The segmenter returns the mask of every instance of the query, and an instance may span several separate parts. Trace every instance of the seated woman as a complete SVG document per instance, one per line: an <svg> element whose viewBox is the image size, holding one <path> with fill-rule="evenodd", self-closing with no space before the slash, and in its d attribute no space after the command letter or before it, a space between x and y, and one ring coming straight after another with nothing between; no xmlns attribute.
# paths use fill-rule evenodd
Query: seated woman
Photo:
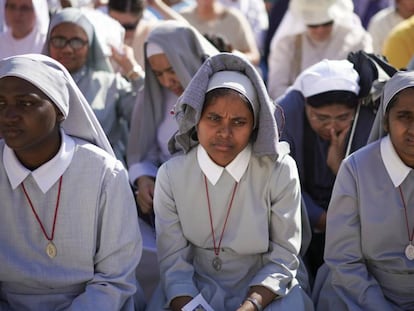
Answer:
<svg viewBox="0 0 414 311"><path fill-rule="evenodd" d="M133 196L128 183L127 174L121 163L117 161L102 129L85 99L64 67L49 57L37 54L10 57L0 61L0 133L3 138L0 142L0 190L2 201L0 224L0 310L120 310L125 311L142 310L138 304L144 301L135 298L138 287L135 277L135 270L141 256L142 244Z"/></svg>
<svg viewBox="0 0 414 311"><path fill-rule="evenodd" d="M202 65L180 98L174 110L179 129L170 145L172 152L183 152L162 165L157 176L154 199L158 254L161 274L161 288L154 295L149 305L149 310L160 310L164 307L174 311L179 310L189 303L209 305L216 310L313 310L313 304L297 282L296 274L300 267L298 255L301 243L301 203L300 186L295 162L288 154L288 145L278 141L279 135L276 121L273 117L274 108L259 74L250 62L231 53L222 53L211 57Z"/></svg>
<svg viewBox="0 0 414 311"><path fill-rule="evenodd" d="M45 47L43 52L62 63L70 73L91 106L103 128L111 144L118 159L125 162L126 147L131 115L136 99L136 94L143 85L143 76L132 70L137 64L132 54L126 53L125 58L121 58L119 64L124 67L124 72L129 73L130 83L118 73L114 73L108 59L104 54L101 44L97 39L94 27L82 11L76 8L66 8L55 14L52 18ZM116 53L115 48L112 53ZM113 58L118 60L118 56Z"/></svg>
<svg viewBox="0 0 414 311"><path fill-rule="evenodd" d="M287 141L291 148L291 155L296 161L301 182L302 195L312 229L312 239L305 258L312 277L314 277L318 268L323 262L326 213L337 171L341 162L345 156L366 144L375 115L370 108L358 106L359 84L359 76L352 63L346 60L323 60L304 71L296 80L293 86L278 102L284 111L285 119L285 126L282 132L281 139Z"/></svg>
<svg viewBox="0 0 414 311"><path fill-rule="evenodd" d="M133 113L131 128L128 143L128 152L127 157L129 170L130 182L137 187L138 191L136 197L140 210L144 214L152 214L153 208L153 194L156 174L159 166L171 157L168 148L168 141L177 129L177 125L170 112L195 73L207 57L219 52L196 30L188 24L176 21L165 21L158 24L151 32L145 44L145 89L139 94L137 104Z"/></svg>
<svg viewBox="0 0 414 311"><path fill-rule="evenodd" d="M413 190L414 182L413 168L414 160L413 127L414 123L414 72L398 72L385 85L377 117L373 127L372 143L354 153L343 162L337 176L327 216L327 229L325 253L325 261L328 268L328 278L325 271L320 270L323 284L316 296L319 310L413 310L414 306L413 286L414 282L414 251L413 238L414 194Z"/></svg>

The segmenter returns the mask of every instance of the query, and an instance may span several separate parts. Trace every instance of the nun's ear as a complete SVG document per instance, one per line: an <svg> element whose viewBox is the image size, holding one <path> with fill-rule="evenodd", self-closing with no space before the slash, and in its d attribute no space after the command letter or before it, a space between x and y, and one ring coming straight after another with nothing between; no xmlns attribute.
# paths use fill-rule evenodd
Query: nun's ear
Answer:
<svg viewBox="0 0 414 311"><path fill-rule="evenodd" d="M56 109L57 116L56 117L58 123L62 123L65 119L65 118L62 112L58 109Z"/></svg>

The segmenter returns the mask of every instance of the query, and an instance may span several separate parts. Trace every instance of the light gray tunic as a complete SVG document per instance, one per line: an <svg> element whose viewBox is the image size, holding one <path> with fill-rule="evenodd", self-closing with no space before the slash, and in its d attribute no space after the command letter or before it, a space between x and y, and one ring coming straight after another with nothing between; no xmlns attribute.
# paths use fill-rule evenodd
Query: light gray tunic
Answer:
<svg viewBox="0 0 414 311"><path fill-rule="evenodd" d="M135 269L141 257L142 246L134 200L128 183L127 174L120 162L97 147L83 141L77 140L72 161L62 176L62 188L55 232L54 243L57 249L57 256L51 260L45 252L47 241L27 201L20 184L14 191L11 186L2 161L0 161L0 182L1 204L0 231L0 311L18 310L80 310L84 311L109 310L134 311L133 296L137 288L135 277ZM58 183L54 184L44 195L31 175L24 180L25 187L48 235L51 234L58 188ZM4 141L0 139L0 154L3 155Z"/></svg>
<svg viewBox="0 0 414 311"><path fill-rule="evenodd" d="M327 278L318 276L317 281L323 278L324 284L315 284L320 288L318 310L359 310L363 311L414 310L414 261L408 260L404 254L404 250L409 241L404 213L404 209L399 189L395 187L384 165L380 151L380 139L354 153L344 161L337 176L330 205L328 211L325 256L325 260L330 269L331 274ZM414 221L414 175L412 170L401 185L407 207L409 228L413 231Z"/></svg>
<svg viewBox="0 0 414 311"><path fill-rule="evenodd" d="M143 85L143 79L139 79L131 83L126 80L118 73L93 70L87 67L84 67L78 72L72 75L77 85L89 103L109 140L117 158L125 163L126 149L128 135L132 112L136 101L136 95L138 91Z"/></svg>
<svg viewBox="0 0 414 311"><path fill-rule="evenodd" d="M247 169L239 182L222 240L220 255L223 263L220 272L212 268L212 261L215 256L203 174L197 160L197 148L193 148L186 155L174 157L162 165L157 176L154 200L154 208L156 215L156 224L158 255L161 273L161 284L165 296L159 291L152 301L167 307L174 297L185 295L194 296L201 292L203 296L215 310L236 310L246 296L249 286L262 285L282 297L271 304L265 310L312 310L313 306L309 299L299 286L295 277L299 266L298 253L301 241L300 187L295 163L289 155L281 155L279 160L275 161L268 157L259 157L252 155ZM222 231L230 198L235 182L228 172L224 171L216 185L208 184L214 230L217 244ZM153 303L148 310L160 310Z"/></svg>

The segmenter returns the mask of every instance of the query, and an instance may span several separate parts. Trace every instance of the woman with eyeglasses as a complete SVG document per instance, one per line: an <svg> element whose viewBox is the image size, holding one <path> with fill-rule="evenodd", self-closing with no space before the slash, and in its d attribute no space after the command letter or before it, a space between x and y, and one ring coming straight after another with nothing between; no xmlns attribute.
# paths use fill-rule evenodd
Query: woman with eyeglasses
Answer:
<svg viewBox="0 0 414 311"><path fill-rule="evenodd" d="M102 126L118 158L125 163L125 154L131 114L135 104L137 91L143 86L143 79L144 73L135 70L137 64L130 49L126 49L126 53L122 58L114 57L115 60L121 59L120 63L129 81L119 74L114 72L108 58L104 53L102 44L98 39L95 28L87 17L79 8L66 8L56 13L52 18L46 44L43 52L63 64L72 76L91 106Z"/></svg>
<svg viewBox="0 0 414 311"><path fill-rule="evenodd" d="M285 115L285 127L282 131L281 139L289 142L292 156L297 162L302 189L302 195L312 229L312 240L305 256L311 276L315 276L317 269L323 262L323 256L326 220L326 213L331 195L333 185L340 165L345 156L366 144L371 126L375 116L371 110L358 104L359 87L359 75L349 60L324 60L303 71L296 80L293 86L278 102L282 107Z"/></svg>
<svg viewBox="0 0 414 311"><path fill-rule="evenodd" d="M339 170L333 190L327 218L325 257L325 267L329 268L326 274L320 269L322 285L317 296L317 310L329 310L342 311L346 310L361 311L377 310L388 311L414 310L414 191L414 101L414 71L395 73L386 83L384 87L378 112L369 140L370 144L354 153L344 160Z"/></svg>
<svg viewBox="0 0 414 311"><path fill-rule="evenodd" d="M41 53L45 41L49 23L49 14L47 0L0 0L0 3L3 7L0 12L4 12L4 19L6 30L0 33L0 59L11 56L28 53ZM3 16L1 16L0 21L3 22L2 20Z"/></svg>

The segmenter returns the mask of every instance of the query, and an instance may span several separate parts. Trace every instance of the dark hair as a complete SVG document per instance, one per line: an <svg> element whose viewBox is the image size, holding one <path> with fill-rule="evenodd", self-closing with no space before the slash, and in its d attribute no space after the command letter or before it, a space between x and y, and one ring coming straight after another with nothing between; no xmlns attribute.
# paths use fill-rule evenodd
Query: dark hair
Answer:
<svg viewBox="0 0 414 311"><path fill-rule="evenodd" d="M108 5L108 9L124 13L130 13L141 16L142 15L145 8L146 3L145 0L109 0Z"/></svg>
<svg viewBox="0 0 414 311"><path fill-rule="evenodd" d="M358 98L356 94L352 92L348 91L344 91L331 91L325 92L311 96L306 99L307 104L315 108L326 106L333 104L341 104L346 106L352 108L356 107L358 103Z"/></svg>
<svg viewBox="0 0 414 311"><path fill-rule="evenodd" d="M204 103L205 103L204 107L208 105L214 100L217 98L227 96L235 96L240 98L247 106L251 112L253 114L254 114L253 110L252 105L246 96L235 90L229 88L223 87L221 88L217 88L210 91L206 93Z"/></svg>

